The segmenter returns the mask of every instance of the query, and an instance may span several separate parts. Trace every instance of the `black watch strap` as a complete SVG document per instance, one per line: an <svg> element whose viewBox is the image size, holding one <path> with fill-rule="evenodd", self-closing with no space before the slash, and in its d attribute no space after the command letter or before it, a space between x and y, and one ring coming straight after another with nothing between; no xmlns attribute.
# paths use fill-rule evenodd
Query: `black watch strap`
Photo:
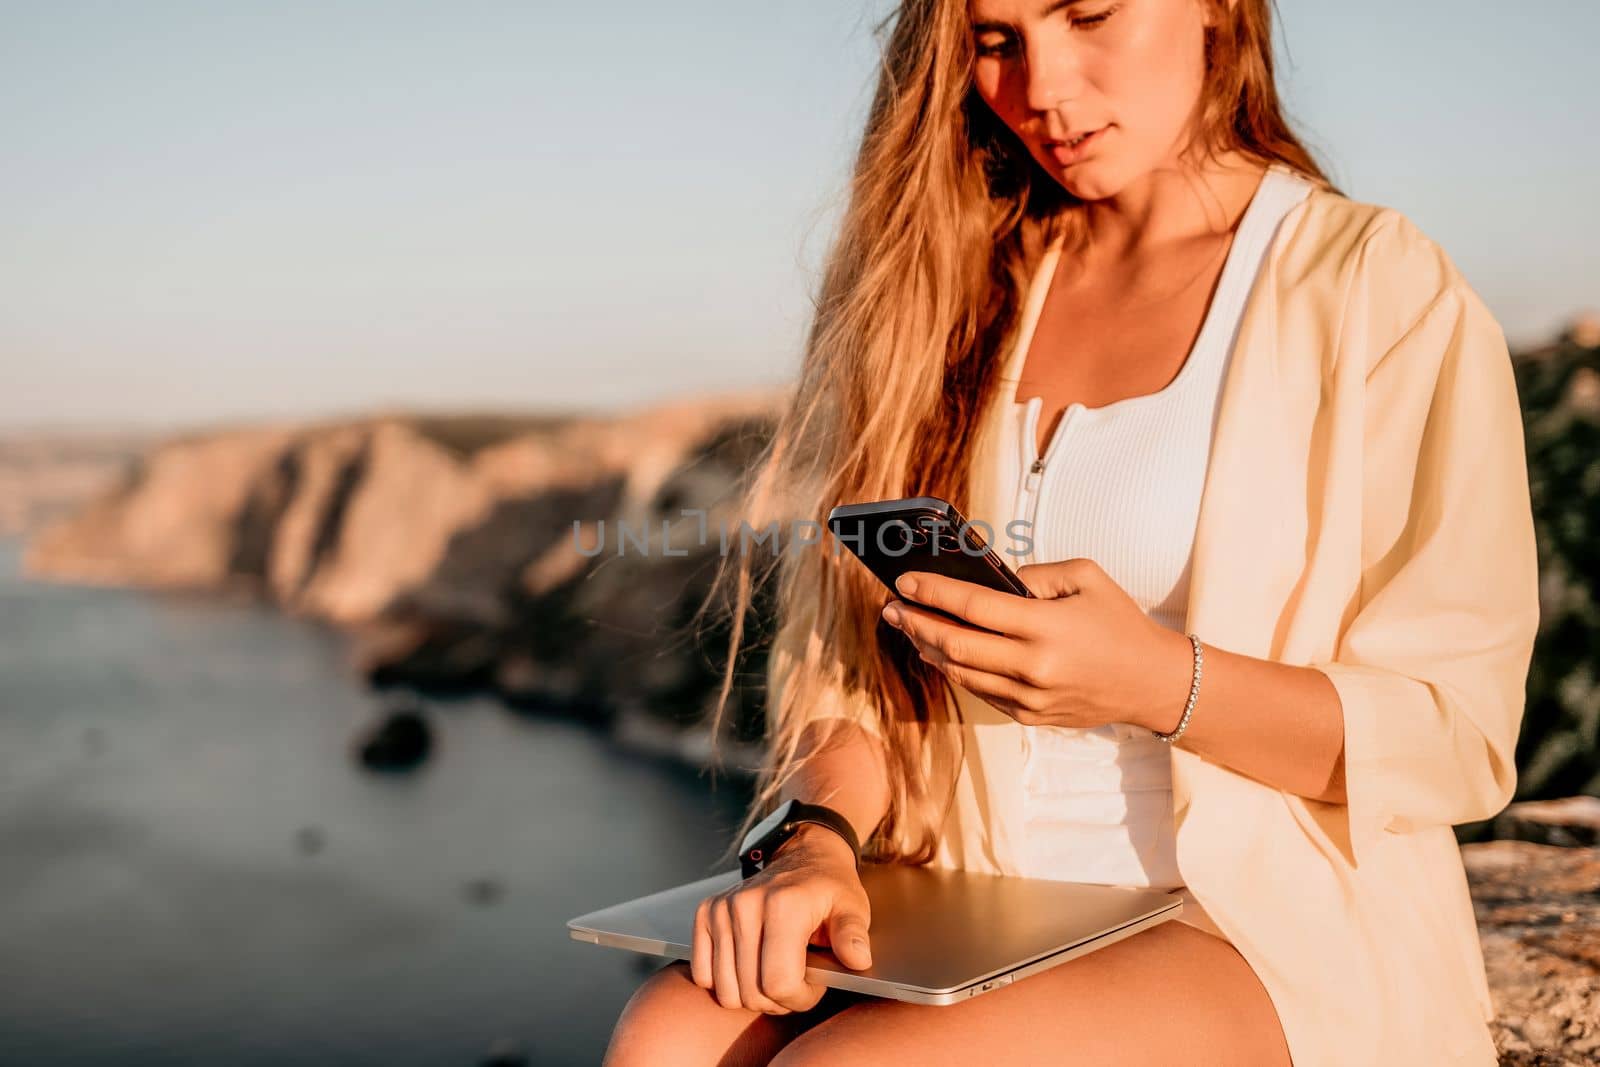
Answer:
<svg viewBox="0 0 1600 1067"><path fill-rule="evenodd" d="M857 835L849 821L841 813L825 805L809 803L795 799L787 802L789 811L783 821L748 847L740 856L743 877L748 877L760 870L775 852L807 822L825 826L841 836L849 845L858 867L861 861L861 848Z"/></svg>

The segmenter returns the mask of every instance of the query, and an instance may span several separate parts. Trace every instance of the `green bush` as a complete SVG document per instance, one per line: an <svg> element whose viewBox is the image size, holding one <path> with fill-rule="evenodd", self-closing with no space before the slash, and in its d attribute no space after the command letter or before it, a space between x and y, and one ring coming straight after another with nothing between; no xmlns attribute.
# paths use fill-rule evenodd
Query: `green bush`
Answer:
<svg viewBox="0 0 1600 1067"><path fill-rule="evenodd" d="M1600 609L1596 602L1596 579L1600 574L1600 379L1600 323L1590 320L1577 322L1556 344L1516 354L1516 374L1523 411L1541 574L1541 620L1528 682L1526 717L1518 749L1519 799L1540 799L1583 793L1600 794Z"/></svg>

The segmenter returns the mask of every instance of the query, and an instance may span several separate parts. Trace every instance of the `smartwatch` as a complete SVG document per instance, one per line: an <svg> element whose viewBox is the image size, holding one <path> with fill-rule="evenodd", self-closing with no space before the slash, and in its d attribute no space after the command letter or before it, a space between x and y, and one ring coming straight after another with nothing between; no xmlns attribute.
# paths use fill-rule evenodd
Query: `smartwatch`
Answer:
<svg viewBox="0 0 1600 1067"><path fill-rule="evenodd" d="M808 803L792 797L751 829L741 844L740 858L743 877L747 878L761 870L773 854L805 823L816 823L828 827L840 835L850 846L858 868L860 864L860 846L856 833L847 819L837 811L824 805Z"/></svg>

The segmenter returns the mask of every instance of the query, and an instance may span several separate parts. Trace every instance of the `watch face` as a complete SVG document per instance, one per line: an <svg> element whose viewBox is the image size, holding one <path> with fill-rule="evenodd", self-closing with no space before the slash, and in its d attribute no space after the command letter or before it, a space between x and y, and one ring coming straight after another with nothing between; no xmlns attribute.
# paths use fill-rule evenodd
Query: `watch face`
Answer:
<svg viewBox="0 0 1600 1067"><path fill-rule="evenodd" d="M752 829L741 844L741 851L747 850L750 846L759 841L773 831L789 818L791 810L796 802L793 797L782 804Z"/></svg>

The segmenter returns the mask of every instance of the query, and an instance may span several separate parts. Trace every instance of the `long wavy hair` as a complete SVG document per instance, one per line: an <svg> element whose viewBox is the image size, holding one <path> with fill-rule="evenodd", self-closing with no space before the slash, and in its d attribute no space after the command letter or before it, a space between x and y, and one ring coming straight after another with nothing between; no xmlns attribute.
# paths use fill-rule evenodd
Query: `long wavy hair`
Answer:
<svg viewBox="0 0 1600 1067"><path fill-rule="evenodd" d="M1048 175L978 94L972 79L974 52L967 0L904 0L873 31L882 44L878 82L852 172L845 212L825 264L797 382L743 488L742 512L753 525L806 518L820 525L837 503L923 495L941 496L969 515L969 469L982 413L998 390L1001 356L1014 341L1027 282L1045 249L1079 223L1081 204ZM950 749L964 731L937 728L959 716L955 693L942 671L922 661L909 639L880 619L888 593L858 562L829 542L773 552L758 570L747 551L724 556L706 604L731 596L727 661L719 694L709 718L713 737L721 737L748 610L756 590L774 589L777 619L768 657L765 754L752 803L723 860L731 859L748 830L775 807L785 783L850 714L869 714L884 738L890 797L888 812L863 847L866 859L925 864L934 858L964 752ZM1205 38L1207 68L1189 152L1207 158L1231 149L1263 164L1282 162L1325 188L1334 188L1284 118L1274 78L1271 0L1204 0L1217 19ZM801 749L807 724L827 718L820 743Z"/></svg>

